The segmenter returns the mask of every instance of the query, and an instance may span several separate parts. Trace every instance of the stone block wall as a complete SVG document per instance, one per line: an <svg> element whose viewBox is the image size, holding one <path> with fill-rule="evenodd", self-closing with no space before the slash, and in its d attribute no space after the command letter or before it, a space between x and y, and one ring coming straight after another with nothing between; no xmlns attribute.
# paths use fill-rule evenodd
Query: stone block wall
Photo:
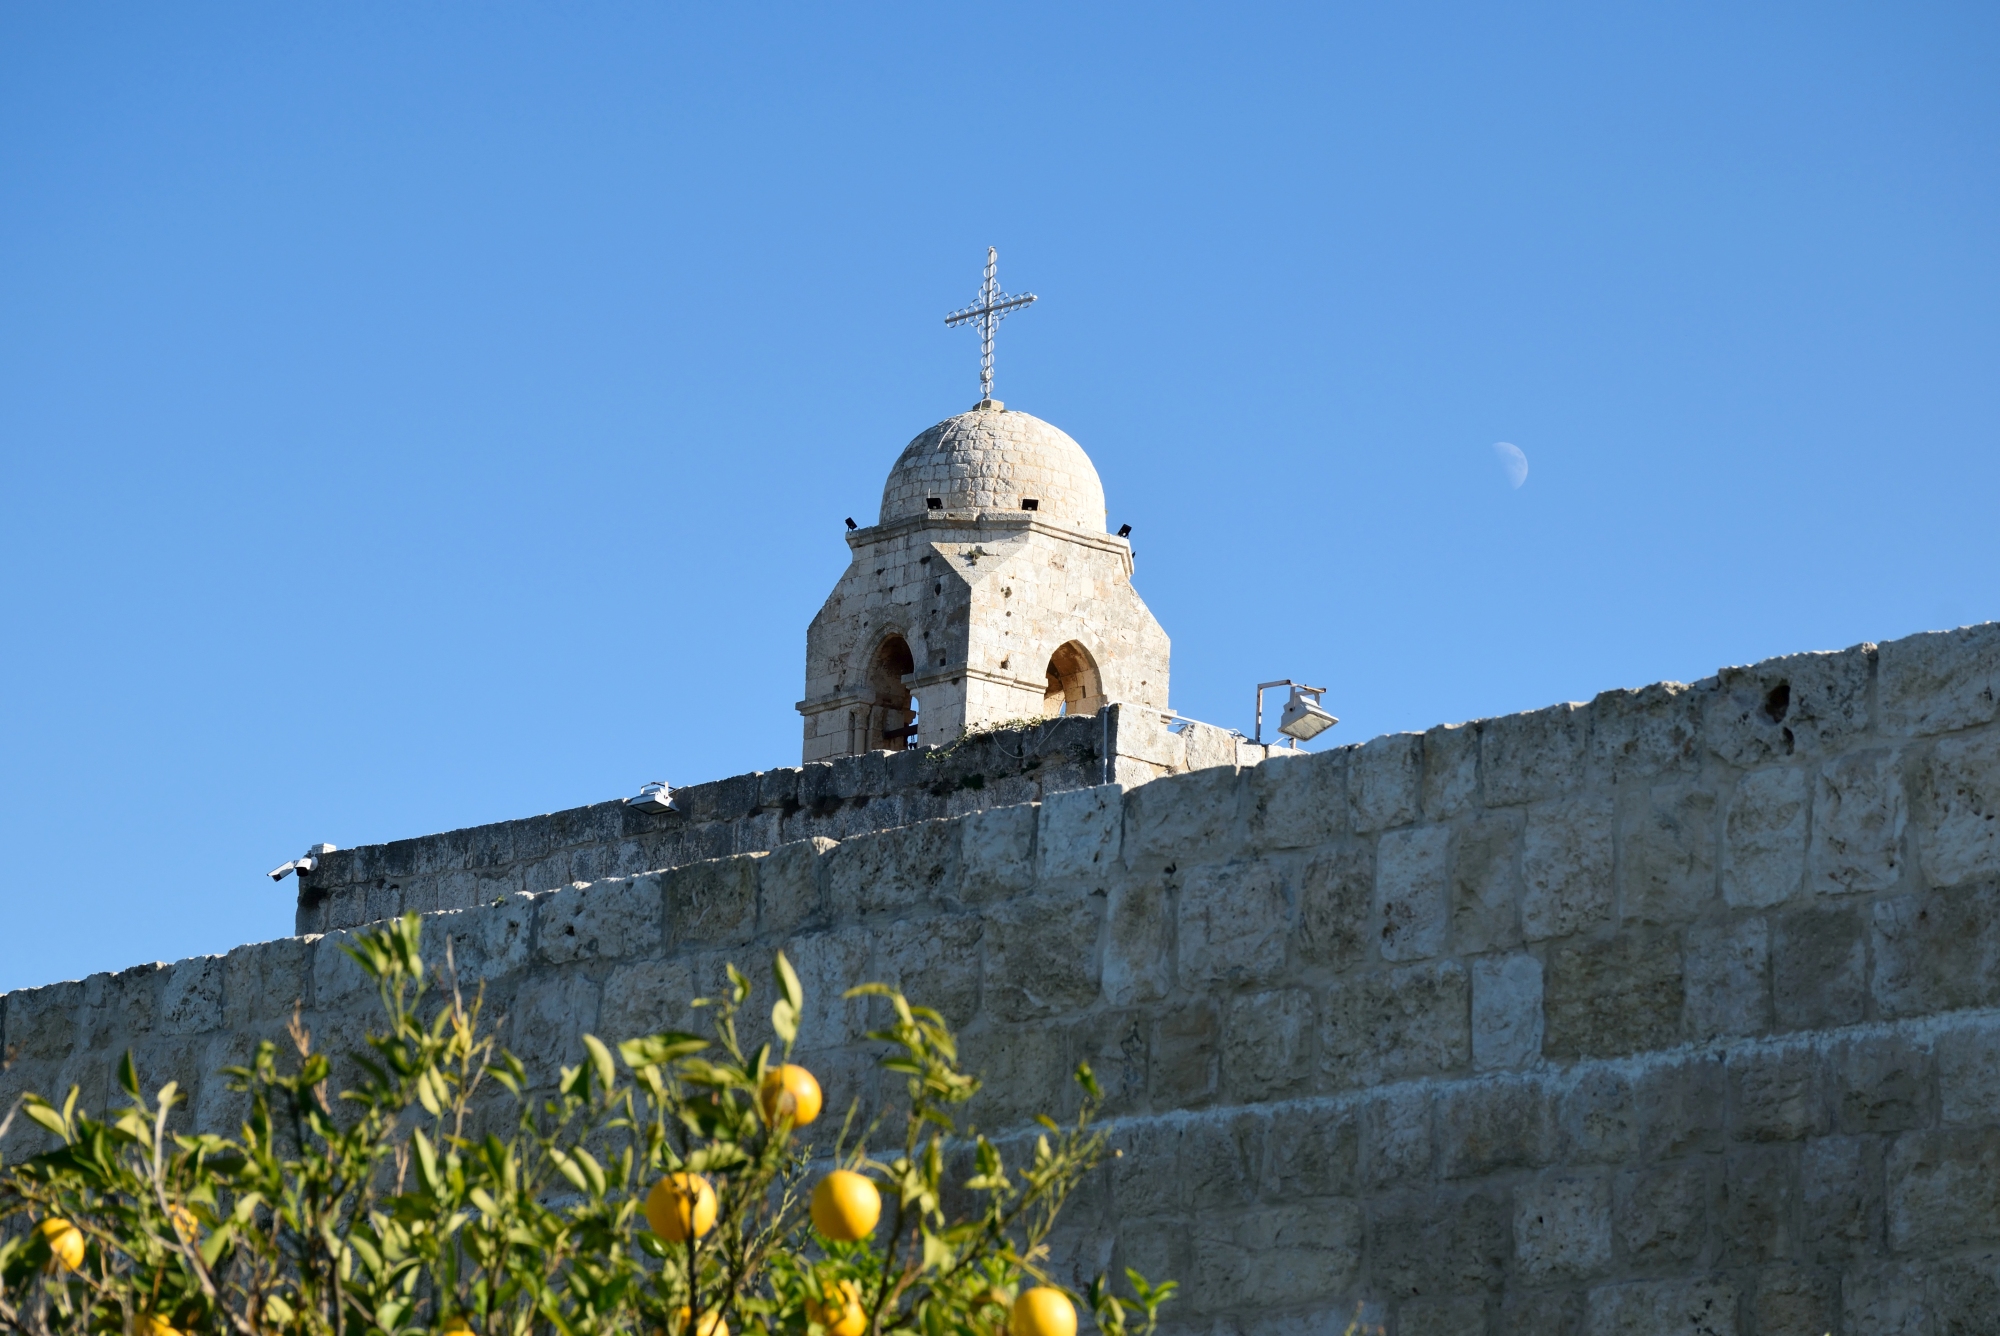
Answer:
<svg viewBox="0 0 2000 1336"><path fill-rule="evenodd" d="M1028 803L541 892L430 916L432 949L449 933L463 974L485 984L513 1045L546 1080L586 1029L614 1037L687 1022L686 999L718 985L726 959L756 971L781 944L799 966L812 1010L800 1048L836 1103L876 1097L867 1003L836 1000L855 979L884 978L945 1011L988 1081L970 1116L1020 1146L1032 1111L1074 1107L1069 1070L1088 1059L1105 1087L1121 1151L1067 1217L1059 1263L1068 1277L1126 1264L1185 1282L1176 1330L1255 1333L1336 1332L1356 1307L1400 1336L1996 1332L2000 1318L2000 623L1830 654L1802 655L1547 710L1153 781L1058 791ZM296 1000L323 1041L357 1035L373 1006L334 932L0 998L0 1038L19 1055L0 1092L79 1085L102 1103L119 1050L133 1045L150 1076L193 1079L198 1119L225 1122L230 1099L205 1075L281 1024Z"/></svg>
<svg viewBox="0 0 2000 1336"><path fill-rule="evenodd" d="M1216 727L1183 723L1171 731L1159 711L1114 704L1095 716L1055 718L1037 726L980 733L945 747L863 755L742 775L673 790L673 810L656 814L639 811L623 799L532 817L389 843L338 850L321 858L316 872L300 878L296 931L304 935L351 927L413 911L425 913L491 903L504 896L655 870L822 837L834 839L1038 799L1046 794L1113 782L1132 788L1155 777L1210 765L1252 763L1266 752Z"/></svg>

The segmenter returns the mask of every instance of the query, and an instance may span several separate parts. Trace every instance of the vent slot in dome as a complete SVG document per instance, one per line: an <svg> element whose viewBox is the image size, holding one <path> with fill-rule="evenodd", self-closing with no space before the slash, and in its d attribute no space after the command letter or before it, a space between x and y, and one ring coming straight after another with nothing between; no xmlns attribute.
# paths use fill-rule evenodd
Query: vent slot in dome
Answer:
<svg viewBox="0 0 2000 1336"><path fill-rule="evenodd" d="M1037 512L1039 509L1039 500L1035 498L1023 498L1020 503L1021 510L1031 512Z"/></svg>

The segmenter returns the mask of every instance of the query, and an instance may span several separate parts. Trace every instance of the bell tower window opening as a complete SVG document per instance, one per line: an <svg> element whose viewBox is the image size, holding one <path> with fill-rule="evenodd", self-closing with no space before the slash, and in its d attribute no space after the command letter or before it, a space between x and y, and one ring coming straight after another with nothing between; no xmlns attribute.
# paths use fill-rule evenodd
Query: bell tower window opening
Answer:
<svg viewBox="0 0 2000 1336"><path fill-rule="evenodd" d="M871 700L867 708L862 743L856 750L860 752L884 749L901 750L914 748L917 734L918 703L902 679L915 670L915 661L910 647L901 635L891 634L881 642L871 659L868 674L868 688Z"/></svg>
<svg viewBox="0 0 2000 1336"><path fill-rule="evenodd" d="M1049 660L1043 711L1045 717L1095 714L1105 704L1100 672L1088 650L1079 641L1070 641L1059 647Z"/></svg>

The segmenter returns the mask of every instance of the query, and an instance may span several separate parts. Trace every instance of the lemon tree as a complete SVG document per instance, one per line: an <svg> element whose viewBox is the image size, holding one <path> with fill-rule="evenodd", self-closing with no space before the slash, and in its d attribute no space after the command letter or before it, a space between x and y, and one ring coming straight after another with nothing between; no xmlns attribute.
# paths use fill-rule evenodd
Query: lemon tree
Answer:
<svg viewBox="0 0 2000 1336"><path fill-rule="evenodd" d="M531 1090L525 1065L499 1046L449 965L428 971L414 914L359 936L348 950L376 983L385 1019L353 1057L357 1080L335 1093L333 1063L294 1016L288 1048L262 1043L248 1065L224 1072L249 1109L233 1137L189 1128L173 1082L147 1095L129 1053L118 1069L126 1107L92 1117L73 1088L61 1103L27 1095L0 1125L0 1328L20 1333L143 1336L400 1336L404 1333L714 1336L1075 1336L1079 1301L1104 1336L1150 1336L1173 1286L1126 1272L1121 1290L1100 1276L1081 1297L1064 1291L1048 1273L1048 1237L1068 1196L1105 1154L1095 1079L1081 1066L1082 1110L1064 1125L1044 1116L1032 1148L1013 1162L953 1115L979 1088L941 1016L876 983L848 993L882 999L881 1066L901 1078L902 1098L873 1111L849 1099L837 1132L820 1141L829 1092L791 1055L806 1003L797 975L781 953L772 965L771 1043L746 1049L737 1027L754 987L731 965L724 994L699 1000L708 1033L661 1032L610 1044L583 1034L584 1063L562 1070L553 1092ZM26 1117L60 1143L28 1158L4 1157L15 1116Z"/></svg>

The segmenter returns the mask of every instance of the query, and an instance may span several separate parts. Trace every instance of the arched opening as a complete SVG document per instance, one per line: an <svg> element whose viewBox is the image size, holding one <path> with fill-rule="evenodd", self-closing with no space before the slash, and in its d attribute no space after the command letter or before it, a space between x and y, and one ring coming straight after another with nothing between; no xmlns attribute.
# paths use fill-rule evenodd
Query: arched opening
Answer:
<svg viewBox="0 0 2000 1336"><path fill-rule="evenodd" d="M1099 671L1091 655L1080 642L1070 641L1058 647L1048 663L1044 713L1046 717L1095 714L1105 704Z"/></svg>
<svg viewBox="0 0 2000 1336"><path fill-rule="evenodd" d="M857 720L864 735L852 749L857 753L883 749L899 750L914 747L916 743L917 704L902 679L915 670L914 658L906 641L899 635L891 634L881 642L870 661L867 678L872 702Z"/></svg>

